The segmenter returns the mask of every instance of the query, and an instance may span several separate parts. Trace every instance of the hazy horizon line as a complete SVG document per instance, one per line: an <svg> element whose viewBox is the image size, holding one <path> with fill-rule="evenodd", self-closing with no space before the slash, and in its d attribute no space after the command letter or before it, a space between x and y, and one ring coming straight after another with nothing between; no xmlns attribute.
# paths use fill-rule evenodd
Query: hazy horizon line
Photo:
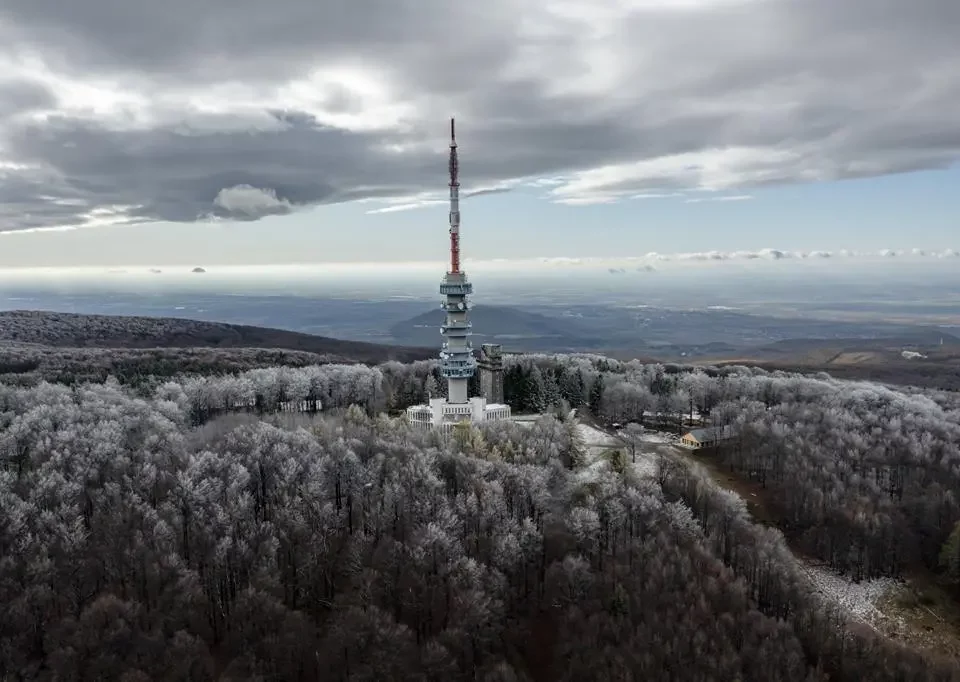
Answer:
<svg viewBox="0 0 960 682"><path fill-rule="evenodd" d="M464 269L501 270L532 268L543 270L605 268L619 269L643 265L646 271L656 270L656 266L673 263L698 264L730 262L761 262L855 260L867 263L887 263L899 261L938 260L960 258L960 251L950 248L939 250L909 249L883 249L875 251L835 250L815 250L807 251L766 248L757 250L709 251L668 253L650 252L638 256L594 257L566 257L562 256L518 258L464 259ZM244 274L323 269L328 271L425 270L437 271L446 269L446 262L439 260L418 261L327 261L261 264L151 264L44 266L0 266L0 274L14 275L117 274Z"/></svg>

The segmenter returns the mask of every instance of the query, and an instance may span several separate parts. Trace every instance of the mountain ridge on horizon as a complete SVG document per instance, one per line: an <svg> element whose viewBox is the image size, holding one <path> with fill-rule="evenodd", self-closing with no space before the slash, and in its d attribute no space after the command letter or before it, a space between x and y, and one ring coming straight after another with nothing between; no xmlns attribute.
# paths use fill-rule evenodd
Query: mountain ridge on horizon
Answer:
<svg viewBox="0 0 960 682"><path fill-rule="evenodd" d="M210 322L187 318L71 313L36 310L0 310L0 341L57 347L142 349L157 348L280 349L338 356L350 361L371 364L392 360L403 362L431 358L435 353L434 349L406 347L341 339L276 328L220 322Z"/></svg>

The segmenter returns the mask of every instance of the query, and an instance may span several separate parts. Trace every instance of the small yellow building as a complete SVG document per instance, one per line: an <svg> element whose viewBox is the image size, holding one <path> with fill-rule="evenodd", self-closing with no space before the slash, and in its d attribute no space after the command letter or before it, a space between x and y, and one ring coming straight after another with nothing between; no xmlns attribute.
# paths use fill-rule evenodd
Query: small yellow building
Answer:
<svg viewBox="0 0 960 682"><path fill-rule="evenodd" d="M694 429L680 437L680 442L682 446L692 450L697 450L716 447L721 444L732 439L734 436L733 426L726 426Z"/></svg>

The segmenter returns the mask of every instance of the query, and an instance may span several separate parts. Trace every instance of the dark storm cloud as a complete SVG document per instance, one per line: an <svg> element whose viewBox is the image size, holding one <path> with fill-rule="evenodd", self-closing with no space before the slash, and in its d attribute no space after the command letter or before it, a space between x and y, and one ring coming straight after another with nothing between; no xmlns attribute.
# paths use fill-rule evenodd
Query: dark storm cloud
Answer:
<svg viewBox="0 0 960 682"><path fill-rule="evenodd" d="M0 6L0 82L0 231L81 223L104 213L132 221L190 221L211 216L242 220L287 213L305 205L420 194L445 187L445 117L458 115L465 195L505 191L513 179L543 176L564 178L548 190L554 199L573 203L617 199L641 192L699 187L738 188L777 183L867 176L949 166L960 153L956 122L960 117L960 4L951 0L794 0L710 1L680 10L653 9L639 0L455 3L436 0L355 0L351 2L216 0L205 2L6 0ZM283 89L316 69L367 70L377 82L355 85L348 80Z"/></svg>
<svg viewBox="0 0 960 682"><path fill-rule="evenodd" d="M35 110L53 107L56 101L54 96L48 89L37 83L24 80L3 81L0 74L0 120L16 115Z"/></svg>
<svg viewBox="0 0 960 682"><path fill-rule="evenodd" d="M508 48L514 12L503 11L511 5L503 0L494 0L488 8L438 0L352 0L348 2L285 0L273 3L256 0L167 0L163 2L99 0L66 3L59 0L5 0L0 15L8 26L0 32L13 42L23 38L43 48L45 57L64 70L77 73L116 72L177 83L188 81L208 82L229 79L275 81L299 72L309 64L351 56L425 67L418 73L427 85L442 85L454 68L475 57L474 69L491 67L492 57ZM448 42L455 48L444 51Z"/></svg>

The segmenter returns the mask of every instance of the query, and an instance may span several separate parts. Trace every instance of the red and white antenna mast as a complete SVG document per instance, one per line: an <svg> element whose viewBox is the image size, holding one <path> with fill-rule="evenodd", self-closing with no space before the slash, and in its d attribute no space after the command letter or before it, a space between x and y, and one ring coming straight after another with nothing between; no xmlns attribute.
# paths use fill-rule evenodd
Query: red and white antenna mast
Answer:
<svg viewBox="0 0 960 682"><path fill-rule="evenodd" d="M460 273L460 256L459 233L460 216L459 209L459 193L457 144L455 137L455 120L451 117L450 126L451 138L449 147L450 203L449 223L450 243L450 273Z"/></svg>

